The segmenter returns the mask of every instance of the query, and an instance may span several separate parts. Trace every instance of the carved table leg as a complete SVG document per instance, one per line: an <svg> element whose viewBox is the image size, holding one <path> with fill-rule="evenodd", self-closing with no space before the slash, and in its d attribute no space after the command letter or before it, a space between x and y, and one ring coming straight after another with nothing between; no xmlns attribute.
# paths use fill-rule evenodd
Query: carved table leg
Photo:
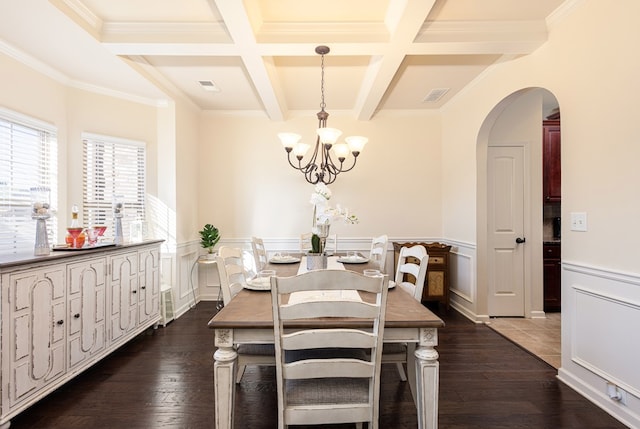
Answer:
<svg viewBox="0 0 640 429"><path fill-rule="evenodd" d="M233 331L226 329L217 329L215 332L215 346L219 348L214 352L214 376L215 412L215 429L232 429L234 418L235 376L237 369L237 353L233 346Z"/></svg>
<svg viewBox="0 0 640 429"><path fill-rule="evenodd" d="M438 425L438 406L439 384L439 370L438 353L434 348L437 344L437 329L433 328L421 328L419 344L414 354L416 358L415 364L416 372L416 387L417 393L416 400L418 419L418 429L437 429Z"/></svg>

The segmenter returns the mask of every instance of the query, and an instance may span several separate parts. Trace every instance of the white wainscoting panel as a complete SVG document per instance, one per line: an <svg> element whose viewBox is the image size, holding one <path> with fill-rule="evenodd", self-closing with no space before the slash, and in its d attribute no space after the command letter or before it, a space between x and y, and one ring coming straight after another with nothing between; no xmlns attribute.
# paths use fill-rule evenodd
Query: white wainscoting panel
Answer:
<svg viewBox="0 0 640 429"><path fill-rule="evenodd" d="M603 294L593 290L574 285L575 315L572 326L573 360L586 368L598 373L613 382L630 390L635 386L640 387L640 335L639 331L640 313L640 304L625 301L607 294ZM636 395L640 396L640 391L635 391Z"/></svg>
<svg viewBox="0 0 640 429"><path fill-rule="evenodd" d="M622 273L571 262L563 261L562 266L562 366L559 371L559 378L630 427L640 427L640 333L640 276L636 274ZM625 403L612 400L607 393L607 383L613 383L625 392Z"/></svg>
<svg viewBox="0 0 640 429"><path fill-rule="evenodd" d="M477 299L476 274L475 270L476 262L476 249L475 244L453 241L442 241L447 244L451 245L449 273L450 295L450 301L452 306L471 320L476 321L477 309Z"/></svg>

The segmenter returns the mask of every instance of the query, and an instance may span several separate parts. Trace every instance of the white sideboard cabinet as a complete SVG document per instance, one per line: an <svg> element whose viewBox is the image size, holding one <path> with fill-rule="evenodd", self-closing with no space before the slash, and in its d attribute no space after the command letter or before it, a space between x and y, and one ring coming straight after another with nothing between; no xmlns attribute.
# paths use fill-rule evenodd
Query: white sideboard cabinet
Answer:
<svg viewBox="0 0 640 429"><path fill-rule="evenodd" d="M53 252L47 257L19 256L0 257L0 314L1 362L0 428L9 426L11 418L148 328L157 326L160 319L160 240L154 240L124 246L99 248L94 250Z"/></svg>

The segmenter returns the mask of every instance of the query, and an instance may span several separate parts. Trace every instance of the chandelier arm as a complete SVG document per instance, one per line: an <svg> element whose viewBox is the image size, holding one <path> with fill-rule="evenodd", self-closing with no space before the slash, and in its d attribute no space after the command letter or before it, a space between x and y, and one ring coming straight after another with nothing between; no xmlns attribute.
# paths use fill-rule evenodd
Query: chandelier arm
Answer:
<svg viewBox="0 0 640 429"><path fill-rule="evenodd" d="M292 167L297 170L303 170L304 167L301 164L300 160L298 160L298 162L299 166L297 166L292 162L291 157L291 152L288 152L287 154L287 158L290 165Z"/></svg>
<svg viewBox="0 0 640 429"><path fill-rule="evenodd" d="M350 168L342 169L342 162L341 164L341 168L340 172L346 172L350 171L355 167L357 160L357 158L355 158L353 159L353 163Z"/></svg>

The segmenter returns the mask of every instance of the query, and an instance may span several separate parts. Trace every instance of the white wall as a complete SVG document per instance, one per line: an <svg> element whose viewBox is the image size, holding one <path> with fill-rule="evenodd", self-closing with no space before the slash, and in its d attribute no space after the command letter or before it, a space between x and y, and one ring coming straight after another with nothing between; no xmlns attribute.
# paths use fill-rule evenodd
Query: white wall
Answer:
<svg viewBox="0 0 640 429"><path fill-rule="evenodd" d="M312 206L309 202L313 187L304 180L302 174L288 165L285 152L277 137L277 132L290 131L301 133L305 141L310 142L318 125L314 115L294 118L286 122L275 123L263 117L204 115L202 123L199 165L202 196L199 202L200 224L211 223L219 228L223 239L249 239L253 234L268 239L297 239L301 233L309 231L312 223ZM385 233L394 238L404 237L441 236L441 156L439 115L432 114L425 116L379 116L368 122L361 122L336 115L329 118L329 125L343 130L345 135L361 134L370 138L354 170L341 174L330 188L333 192L331 204L342 204L360 217L360 223L355 225L335 224L330 228L341 237L371 237Z"/></svg>

